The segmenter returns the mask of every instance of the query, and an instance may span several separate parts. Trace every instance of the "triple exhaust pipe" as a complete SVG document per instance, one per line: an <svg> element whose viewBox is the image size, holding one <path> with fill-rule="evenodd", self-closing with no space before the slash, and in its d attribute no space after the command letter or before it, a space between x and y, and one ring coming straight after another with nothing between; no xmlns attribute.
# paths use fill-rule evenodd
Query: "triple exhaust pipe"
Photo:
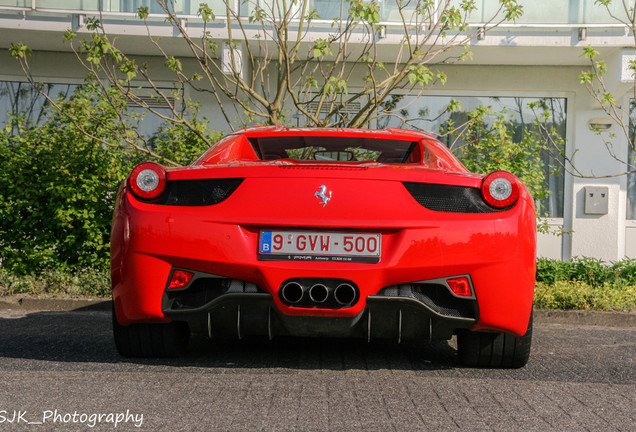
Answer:
<svg viewBox="0 0 636 432"><path fill-rule="evenodd" d="M351 283L339 281L330 284L328 280L319 282L298 279L285 282L280 289L280 295L283 301L289 305L305 307L322 307L329 308L350 306L357 298L357 290Z"/></svg>

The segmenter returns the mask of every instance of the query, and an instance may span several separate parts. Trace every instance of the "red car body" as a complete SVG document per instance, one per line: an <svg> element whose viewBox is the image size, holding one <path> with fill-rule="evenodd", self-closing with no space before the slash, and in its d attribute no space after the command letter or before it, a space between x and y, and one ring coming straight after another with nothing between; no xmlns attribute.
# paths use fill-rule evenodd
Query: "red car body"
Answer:
<svg viewBox="0 0 636 432"><path fill-rule="evenodd" d="M470 173L443 145L427 134L397 129L377 130L262 127L247 129L228 135L188 167L160 169L166 189L159 198L145 199L136 194L130 178L119 190L113 221L111 248L112 281L116 332L146 325L184 321L191 331L207 333L212 337L258 334L267 335L392 337L399 339L449 337L458 332L483 338L490 334L519 340L530 333L536 262L536 217L532 198L520 181L506 173L516 195L502 208L491 207L482 196L486 176ZM281 151L288 141L297 152L301 141L325 142L310 160L301 160ZM329 142L372 142L364 152L379 156L377 160L357 160L351 148ZM398 164L390 148L405 147L410 146ZM124 345L135 344L143 331L126 335ZM119 351L129 355L155 355L129 347ZM222 199L211 201L198 196L203 190ZM500 365L491 362L477 361L477 365ZM262 250L280 248L279 255Z"/></svg>

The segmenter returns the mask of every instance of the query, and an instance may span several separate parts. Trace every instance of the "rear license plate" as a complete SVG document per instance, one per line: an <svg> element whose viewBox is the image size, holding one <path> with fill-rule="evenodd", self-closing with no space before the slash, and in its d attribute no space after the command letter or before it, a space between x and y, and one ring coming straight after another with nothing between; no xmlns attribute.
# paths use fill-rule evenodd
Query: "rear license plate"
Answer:
<svg viewBox="0 0 636 432"><path fill-rule="evenodd" d="M260 231L258 257L261 260L321 261L376 263L380 261L381 253L381 234L376 234L333 232L281 231Z"/></svg>

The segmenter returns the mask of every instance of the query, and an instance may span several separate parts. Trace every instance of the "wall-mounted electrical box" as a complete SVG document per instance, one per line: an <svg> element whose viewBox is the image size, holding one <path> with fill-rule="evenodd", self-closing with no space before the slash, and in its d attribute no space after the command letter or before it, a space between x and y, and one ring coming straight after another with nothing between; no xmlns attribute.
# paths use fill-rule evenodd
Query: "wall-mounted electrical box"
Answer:
<svg viewBox="0 0 636 432"><path fill-rule="evenodd" d="M608 214L608 209L609 191L608 187L585 187L584 213L590 215L604 215Z"/></svg>

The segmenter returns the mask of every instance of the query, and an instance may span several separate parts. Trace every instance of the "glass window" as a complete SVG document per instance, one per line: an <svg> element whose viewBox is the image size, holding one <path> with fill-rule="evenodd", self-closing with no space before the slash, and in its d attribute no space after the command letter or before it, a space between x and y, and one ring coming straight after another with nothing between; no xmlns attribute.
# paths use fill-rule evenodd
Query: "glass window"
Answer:
<svg viewBox="0 0 636 432"><path fill-rule="evenodd" d="M254 137L249 139L264 160L290 159L320 161L343 161L347 162L374 161L385 163L407 163L409 156L416 147L417 143L410 141L372 138L321 136L301 136Z"/></svg>
<svg viewBox="0 0 636 432"><path fill-rule="evenodd" d="M47 9L70 10L95 11L101 10L99 0L37 0L36 3L38 9ZM29 1L29 6L31 3Z"/></svg>
<svg viewBox="0 0 636 432"><path fill-rule="evenodd" d="M523 13L515 22L519 24L573 24L596 23L611 23L615 22L605 7L597 4L598 0L520 0L516 2L523 7ZM469 15L469 23L483 23L496 16L495 22L504 17L500 9L500 2L493 0L476 0L476 10ZM623 1L614 1L609 4L610 12L617 16L624 16ZM451 5L457 7L461 4L463 0L451 0Z"/></svg>
<svg viewBox="0 0 636 432"><path fill-rule="evenodd" d="M0 0L0 6L13 7L23 7L21 8L30 7L31 5L31 1L29 0L27 3L27 0Z"/></svg>
<svg viewBox="0 0 636 432"><path fill-rule="evenodd" d="M29 124L41 124L46 118L46 111L50 104L31 83L24 82L0 81L0 126L4 126L8 124L11 117L23 115ZM53 99L64 98L68 98L79 85L73 84L59 84L43 83L41 89L42 91Z"/></svg>
<svg viewBox="0 0 636 432"><path fill-rule="evenodd" d="M320 17L320 19L329 20L342 17L345 19L348 18L350 5L347 1L335 0L313 0L311 3L311 7L316 10L317 13Z"/></svg>
<svg viewBox="0 0 636 432"><path fill-rule="evenodd" d="M163 14L164 12L163 8L154 0L120 0L119 7L119 11L124 12L131 12L136 13L140 7L147 7L149 13L154 14ZM176 12L182 12L181 10Z"/></svg>
<svg viewBox="0 0 636 432"><path fill-rule="evenodd" d="M514 142L523 142L524 134L536 132L535 114L528 104L537 103L551 115L545 126L549 129L553 129L555 135L564 143L566 135L566 98L494 97L465 97L398 95L385 103L385 110L378 120L378 128L396 127L426 131L438 134L440 140L461 157L461 149L466 143L444 133L451 125L455 127L464 124L469 120L468 113L481 106L491 107L492 112L496 114L504 113L509 120ZM545 181L550 192L549 196L536 202L540 214L545 217L563 218L564 198L564 176L563 161L558 155L560 148L553 151L541 151L539 155L544 165ZM462 111L449 112L448 107L452 100L461 102ZM495 117L486 117L486 122L493 122Z"/></svg>
<svg viewBox="0 0 636 432"><path fill-rule="evenodd" d="M47 118L47 113L51 108L48 100L31 84L27 82L0 81L0 128L10 124L10 119L19 115L24 117L28 125L35 125L42 124ZM129 113L133 116L142 119L136 127L142 136L151 140L163 124L164 120L142 108L136 107L129 107ZM40 83L41 90L53 100L69 98L80 85L76 84ZM171 116L172 112L160 99L152 96L149 90L139 89L138 94L151 107L167 117ZM170 96L170 89L162 89ZM12 134L18 130L13 126ZM171 104L175 101L170 99Z"/></svg>

